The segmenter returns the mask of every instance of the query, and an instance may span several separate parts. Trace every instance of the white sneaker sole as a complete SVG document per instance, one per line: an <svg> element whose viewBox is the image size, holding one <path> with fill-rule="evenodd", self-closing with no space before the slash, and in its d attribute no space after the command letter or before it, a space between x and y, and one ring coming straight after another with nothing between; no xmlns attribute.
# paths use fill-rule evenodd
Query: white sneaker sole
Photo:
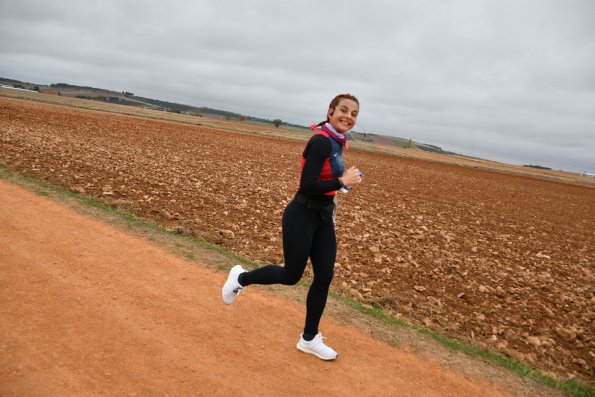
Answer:
<svg viewBox="0 0 595 397"><path fill-rule="evenodd" d="M326 361L330 361L335 360L338 356L338 352L336 356L331 358L325 357L322 356L317 353L306 349L300 346L299 341L298 344L296 346L297 349L305 353L314 355L315 356L322 360Z"/></svg>

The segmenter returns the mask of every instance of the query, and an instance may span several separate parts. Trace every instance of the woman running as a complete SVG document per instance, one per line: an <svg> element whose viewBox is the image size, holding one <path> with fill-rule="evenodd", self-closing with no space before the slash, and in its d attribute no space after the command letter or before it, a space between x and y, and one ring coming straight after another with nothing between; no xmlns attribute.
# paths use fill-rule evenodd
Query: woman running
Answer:
<svg viewBox="0 0 595 397"><path fill-rule="evenodd" d="M294 285L301 279L309 257L312 264L314 277L307 295L305 325L296 348L325 360L334 360L338 353L325 344L318 328L327 300L329 288L333 277L337 246L334 224L335 200L336 191L344 187L350 188L362 182L361 171L354 167L344 170L342 152L347 143L345 133L355 126L359 110L359 100L350 94L342 94L335 97L329 105L326 120L313 127L316 131L307 144L301 157L301 173L298 193L285 209L282 220L283 249L285 266L269 265L248 272L239 264L232 268L222 289L222 298L226 304L232 304L236 295L240 294L245 287L254 284L275 284Z"/></svg>

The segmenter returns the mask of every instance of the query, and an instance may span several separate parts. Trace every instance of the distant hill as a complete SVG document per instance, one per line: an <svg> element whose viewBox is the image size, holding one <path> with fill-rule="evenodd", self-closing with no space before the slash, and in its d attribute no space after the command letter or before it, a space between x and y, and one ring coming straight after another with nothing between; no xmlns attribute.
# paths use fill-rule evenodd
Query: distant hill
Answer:
<svg viewBox="0 0 595 397"><path fill-rule="evenodd" d="M228 111L204 107L199 107L137 96L130 92L124 91L119 92L95 87L73 85L66 83L56 83L45 85L0 77L0 85L13 88L24 89L46 93L112 103L129 106L143 107L157 110L190 115L217 117L232 120L255 122L274 124L274 120L259 118ZM371 133L353 131L347 134L350 140L364 142L379 145L394 146L406 148L414 148L435 153L455 155L436 146L412 141L408 139ZM307 130L308 127L300 125L282 122L285 125Z"/></svg>
<svg viewBox="0 0 595 397"><path fill-rule="evenodd" d="M124 91L121 92L86 86L81 86L64 83L55 83L48 85L44 85L4 78L0 78L0 84L17 88L35 90L40 92L108 102L131 106L138 106L176 113L192 114L199 115L207 114L232 120L252 121L268 123L272 123L272 120L258 118L237 113L205 107L199 107L137 96L130 92ZM306 128L306 127L294 125L297 127Z"/></svg>
<svg viewBox="0 0 595 397"><path fill-rule="evenodd" d="M457 153L446 151L437 146L413 141L414 140L397 137L381 135L372 133L355 132L353 131L348 133L349 139L356 141L366 142L378 145L393 146L404 148L418 149L429 152L451 155L457 155Z"/></svg>

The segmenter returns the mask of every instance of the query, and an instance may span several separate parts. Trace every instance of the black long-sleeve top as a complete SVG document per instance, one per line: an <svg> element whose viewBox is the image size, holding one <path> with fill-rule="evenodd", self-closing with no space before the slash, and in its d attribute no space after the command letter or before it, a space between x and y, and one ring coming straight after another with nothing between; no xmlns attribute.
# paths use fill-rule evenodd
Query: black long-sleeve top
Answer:
<svg viewBox="0 0 595 397"><path fill-rule="evenodd" d="M313 135L310 139L304 150L303 155L305 161L300 180L300 187L299 192L303 194L307 198L314 201L325 202L329 202L333 200L333 195L325 195L325 193L330 191L339 190L342 186L338 178L327 180L321 180L320 177L325 161L329 158L332 148L329 139L322 135Z"/></svg>

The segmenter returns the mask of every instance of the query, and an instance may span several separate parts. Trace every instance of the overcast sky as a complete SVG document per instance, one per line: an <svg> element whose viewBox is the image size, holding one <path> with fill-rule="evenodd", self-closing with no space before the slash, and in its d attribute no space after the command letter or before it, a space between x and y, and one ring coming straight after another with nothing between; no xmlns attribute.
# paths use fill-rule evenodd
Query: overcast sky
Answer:
<svg viewBox="0 0 595 397"><path fill-rule="evenodd" d="M71 0L0 0L0 76L43 84L61 82L132 92L138 95L198 106L205 106L304 125L323 120L329 102L336 94L348 92L359 98L361 106L357 131L393 135L435 145L454 152L517 164L537 164L563 170L595 173L595 0L387 0L345 1L327 0L195 0L191 1Z"/></svg>

